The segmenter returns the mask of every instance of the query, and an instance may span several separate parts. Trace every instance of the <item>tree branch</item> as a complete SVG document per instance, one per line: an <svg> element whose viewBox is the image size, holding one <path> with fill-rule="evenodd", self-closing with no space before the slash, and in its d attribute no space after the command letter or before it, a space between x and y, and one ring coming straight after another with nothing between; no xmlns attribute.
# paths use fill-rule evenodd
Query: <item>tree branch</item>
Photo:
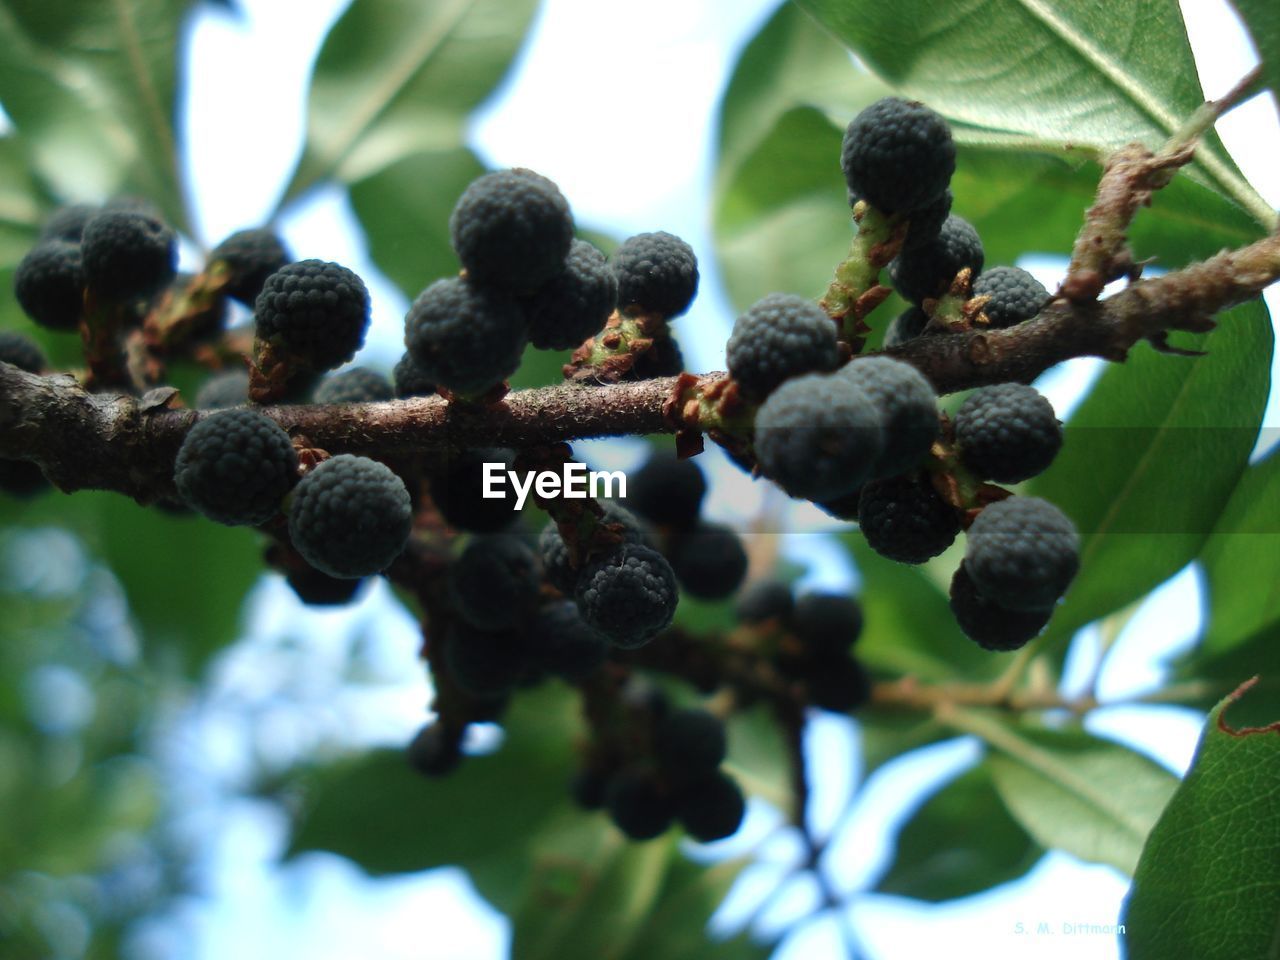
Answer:
<svg viewBox="0 0 1280 960"><path fill-rule="evenodd" d="M1215 312L1252 298L1280 276L1280 235L1272 235L1239 250L1229 251L1162 277L1139 281L1106 301L1077 304L1056 300L1034 319L1007 329L935 334L917 338L886 353L916 365L942 394L998 382L1029 381L1058 362L1082 355L1120 361L1141 338L1163 349L1166 333L1175 330L1201 332L1211 329ZM490 407L448 403L437 397L364 404L267 406L261 409L294 436L331 453L350 452L384 457L478 446L526 447L593 437L673 432L683 426L663 413L677 378L598 386L570 384L516 392ZM167 394L143 397L89 393L70 375L37 376L0 362L0 458L33 460L65 492L88 488L116 490L145 503L174 496L171 467L185 433L203 413L166 408ZM725 376L719 372L702 377L698 386L708 388Z"/></svg>

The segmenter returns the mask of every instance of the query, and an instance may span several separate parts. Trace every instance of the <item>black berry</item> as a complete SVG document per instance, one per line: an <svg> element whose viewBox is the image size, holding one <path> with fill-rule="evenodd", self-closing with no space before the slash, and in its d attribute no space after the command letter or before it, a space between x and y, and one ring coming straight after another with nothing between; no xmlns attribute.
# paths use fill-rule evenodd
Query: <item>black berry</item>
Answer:
<svg viewBox="0 0 1280 960"><path fill-rule="evenodd" d="M784 381L803 374L835 370L839 360L835 326L829 317L815 302L792 294L774 293L762 298L737 319L727 345L727 369L746 398L757 402L763 400Z"/></svg>
<svg viewBox="0 0 1280 960"><path fill-rule="evenodd" d="M906 299L917 305L922 304L924 300L941 296L948 289L960 270L967 268L971 271L971 280L980 275L984 261L984 251L978 234L969 222L952 214L944 223L937 237L933 241L911 250L905 250L890 264L890 274L894 287Z"/></svg>
<svg viewBox="0 0 1280 960"><path fill-rule="evenodd" d="M562 271L541 286L525 303L530 342L538 349L564 350L577 346L602 329L615 308L618 286L617 279L603 255L589 243L574 238Z"/></svg>
<svg viewBox="0 0 1280 960"><path fill-rule="evenodd" d="M953 543L961 528L957 511L939 496L926 472L916 471L898 476L870 482L863 489L859 509L859 526L869 545L882 556L903 563L918 564L940 554Z"/></svg>
<svg viewBox="0 0 1280 960"><path fill-rule="evenodd" d="M1052 463L1063 442L1062 428L1049 401L1030 386L1017 383L1006 383L978 389L965 400L955 416L955 434L962 462L976 477L1003 483L1017 483L1038 475Z"/></svg>
<svg viewBox="0 0 1280 960"><path fill-rule="evenodd" d="M518 301L503 292L457 277L437 280L416 298L405 317L405 344L423 378L457 393L467 395L481 394L510 376L519 365L527 339L525 318Z"/></svg>
<svg viewBox="0 0 1280 960"><path fill-rule="evenodd" d="M174 479L179 493L187 504L208 518L227 525L258 525L274 517L297 478L298 457L289 437L280 426L257 410L243 408L216 412L199 421L186 434L175 461Z"/></svg>
<svg viewBox="0 0 1280 960"><path fill-rule="evenodd" d="M85 282L90 290L109 301L120 303L149 296L172 280L176 271L177 246L175 233L161 221L143 213L105 210L91 218L85 225L81 246Z"/></svg>
<svg viewBox="0 0 1280 960"><path fill-rule="evenodd" d="M14 275L14 295L25 313L38 324L53 330L68 331L76 329L83 313L85 282L80 244L56 240L47 240L36 245L19 262Z"/></svg>
<svg viewBox="0 0 1280 960"><path fill-rule="evenodd" d="M1053 606L1066 591L1079 568L1079 537L1070 519L1052 504L1039 498L1014 496L983 508L968 530L964 563L977 591L989 601L1016 610L1043 610Z"/></svg>
<svg viewBox="0 0 1280 960"><path fill-rule="evenodd" d="M910 212L929 206L946 190L955 168L956 151L949 126L940 115L918 102L889 97L875 102L856 116L847 127L842 144L841 163L849 189L884 213Z"/></svg>
<svg viewBox="0 0 1280 960"><path fill-rule="evenodd" d="M369 320L370 302L365 284L354 272L336 263L310 259L287 265L269 276L255 302L257 337L274 344L295 360L314 370L332 369L352 359L363 344Z"/></svg>
<svg viewBox="0 0 1280 960"><path fill-rule="evenodd" d="M669 233L661 231L634 235L623 242L614 252L610 265L618 281L617 306L623 309L638 306L641 310L670 318L677 316L687 310L697 291L699 276L696 257L691 247L682 239Z"/></svg>

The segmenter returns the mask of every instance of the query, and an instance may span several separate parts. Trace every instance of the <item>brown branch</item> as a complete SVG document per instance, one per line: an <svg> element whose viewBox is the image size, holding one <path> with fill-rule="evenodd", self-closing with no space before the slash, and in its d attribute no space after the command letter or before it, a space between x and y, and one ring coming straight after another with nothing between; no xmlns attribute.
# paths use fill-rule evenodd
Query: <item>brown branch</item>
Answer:
<svg viewBox="0 0 1280 960"><path fill-rule="evenodd" d="M1280 275L1280 235L1272 235L1239 250L1228 251L1168 275L1138 282L1106 301L1081 304L1055 301L1035 319L1011 328L919 337L887 353L916 365L942 394L998 382L1029 381L1058 362L1079 356L1096 356L1118 361L1142 338L1162 347L1168 330L1208 331L1215 312L1254 297ZM592 437L673 433L680 425L662 411L677 380L666 378L594 387L570 384L516 392L490 407L447 403L437 396L371 404L270 406L261 408L293 435L331 453L352 452L384 457L470 446L526 447ZM87 393L70 375L36 376L0 362L0 458L34 460L63 491L91 488L116 490L145 503L173 496L172 463L184 434L201 414L125 395ZM703 389L723 380L723 373L700 378Z"/></svg>

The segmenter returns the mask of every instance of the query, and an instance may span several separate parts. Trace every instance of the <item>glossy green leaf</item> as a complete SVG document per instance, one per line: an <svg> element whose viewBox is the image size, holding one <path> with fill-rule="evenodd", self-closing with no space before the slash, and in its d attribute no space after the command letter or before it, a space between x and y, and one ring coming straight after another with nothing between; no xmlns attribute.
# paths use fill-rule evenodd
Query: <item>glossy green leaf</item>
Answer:
<svg viewBox="0 0 1280 960"><path fill-rule="evenodd" d="M507 737L495 754L468 758L450 776L429 781L409 768L400 750L377 751L316 770L301 783L308 801L298 817L290 845L290 855L320 848L346 856L371 874L409 872L450 864L465 865L481 893L499 909L510 912L523 896L531 877L542 836L568 804L568 786L574 765L573 742L579 724L577 701L560 685L550 685L518 696L503 721Z"/></svg>
<svg viewBox="0 0 1280 960"><path fill-rule="evenodd" d="M954 120L991 131L992 141L1016 137L1042 149L1066 151L1085 145L1107 150L1136 139L1155 147L1172 135L1204 101L1177 0L1002 0L940 4L925 0L887 4L863 0L797 0L798 4L848 46L898 91L926 102ZM1267 226L1274 222L1274 212L1241 177L1215 137L1207 138L1196 159L1204 177Z"/></svg>
<svg viewBox="0 0 1280 960"><path fill-rule="evenodd" d="M1122 915L1129 960L1234 960L1245 957L1276 957L1280 924L1280 749L1280 726L1233 730L1224 715L1240 691L1218 704L1208 717L1191 769L1154 827L1143 850Z"/></svg>
<svg viewBox="0 0 1280 960"><path fill-rule="evenodd" d="M943 786L914 812L897 835L892 866L875 886L876 892L900 895L934 903L975 894L1025 875L1044 852L1007 812L992 783L990 772L981 763Z"/></svg>
<svg viewBox="0 0 1280 960"><path fill-rule="evenodd" d="M1005 665L1001 658L981 649L961 632L951 612L946 594L922 569L888 560L873 552L859 532L853 531L841 536L856 562L864 582L859 597L864 612L864 628L856 647L858 658L868 665L896 676L911 675L924 680L947 680L960 676L975 680L996 675Z"/></svg>
<svg viewBox="0 0 1280 960"><path fill-rule="evenodd" d="M76 0L54 4L26 0L14 0L0 7L0 39L6 52L0 59L0 99L19 132L32 168L63 198L96 199L121 191L141 194L159 205L172 224L189 232L174 131L177 77L177 46L187 3L182 0Z"/></svg>
<svg viewBox="0 0 1280 960"><path fill-rule="evenodd" d="M1176 778L1154 762L1122 745L1078 730L1060 730L1019 726L991 714L956 710L947 719L956 729L977 735L991 748L985 762L1006 809L1043 847L1061 849L1086 861L1111 865L1131 875L1147 835L1178 784Z"/></svg>
<svg viewBox="0 0 1280 960"><path fill-rule="evenodd" d="M1280 110L1280 7L1270 0L1232 0L1233 5L1239 13L1252 38L1263 68L1263 83L1270 88L1273 103Z"/></svg>
<svg viewBox="0 0 1280 960"><path fill-rule="evenodd" d="M1031 483L1030 492L1054 502L1072 518L1082 534L1081 571L1049 626L1049 636L1065 637L1079 627L1142 596L1196 556L1235 489L1252 448L1268 392L1273 335L1266 309L1257 301L1221 314L1216 332L1182 342L1208 353L1196 358L1163 356L1142 343L1134 348L1127 362L1107 370L1068 424L1063 449L1050 470Z"/></svg>
<svg viewBox="0 0 1280 960"><path fill-rule="evenodd" d="M503 76L520 45L537 4L535 0L442 0L428 4L407 0L355 0L330 31L319 54L312 77L308 109L308 125L303 154L284 198L293 199L321 180L335 178L347 183L364 179L412 154L456 150L462 143L466 118L488 95ZM415 190L436 190L435 183L416 183Z"/></svg>

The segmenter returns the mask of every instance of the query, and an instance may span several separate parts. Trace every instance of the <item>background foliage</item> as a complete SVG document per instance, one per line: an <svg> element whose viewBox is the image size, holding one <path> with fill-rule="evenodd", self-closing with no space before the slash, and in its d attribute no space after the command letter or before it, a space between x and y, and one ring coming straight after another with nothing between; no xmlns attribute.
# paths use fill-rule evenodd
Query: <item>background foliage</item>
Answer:
<svg viewBox="0 0 1280 960"><path fill-rule="evenodd" d="M1076 630L1097 623L1112 637L1147 593L1191 562L1199 569L1208 613L1199 639L1150 697L1212 710L1197 760L1184 783L1134 749L1087 729L1088 704L1058 711L955 708L909 716L870 712L858 718L863 786L879 768L962 734L980 744L973 763L913 802L885 868L861 890L834 890L817 864L824 908L839 916L866 891L942 904L1021 877L1051 848L1135 876L1124 941L1131 957L1259 957L1280 913L1280 799L1275 736L1225 733L1220 698L1255 673L1263 679L1230 709L1234 726L1280 720L1279 471L1274 453L1249 463L1269 388L1273 324L1260 301L1231 310L1212 334L1180 343L1207 352L1198 358L1165 358L1144 347L1103 374L1072 418L1063 455L1030 489L1058 503L1084 531L1083 571L1027 669L1041 689L1057 689ZM1203 101L1178 5L1170 0L998 2L985 4L803 0L781 6L744 49L721 103L712 217L716 262L738 309L773 289L818 295L850 242L843 183L833 174L844 124L864 105L892 90L927 101L954 122L960 149L954 207L982 232L990 265L1069 249L1107 150L1132 140L1158 145ZM6 956L116 956L121 933L189 887L182 851L167 830L175 804L153 740L176 699L198 697L211 659L242 631L242 601L261 571L253 533L139 508L111 494L0 503L5 615L0 621L0 934ZM301 768L259 766L245 790L282 802L295 818L290 852L333 850L375 876L461 863L479 894L511 919L515 953L531 957L755 957L771 947L744 934L708 945L704 927L750 856L696 865L672 839L630 846L601 818L571 810L565 791L578 724L572 695L559 686L519 700L498 751L470 761L450 780L427 783L409 774L396 752L312 753ZM536 11L534 0L355 0L330 31L313 69L303 149L277 212L287 212L320 187L345 191L373 262L407 297L457 267L444 230L455 196L484 166L467 144L468 120L504 77ZM7 2L0 6L0 102L13 124L0 140L0 282L4 283L54 204L127 192L149 195L196 245L187 185L176 144L183 29L193 5L177 0ZM992 681L1005 665L963 638L945 606L949 555L917 571L873 556L854 532L839 537L858 568L867 623L860 654L882 679ZM1191 168L1139 215L1130 239L1138 253L1169 269L1261 236L1271 212L1212 136ZM756 796L782 803L788 761L774 731L745 715L732 727L730 764ZM1274 94L1280 75L1280 23L1271 4L1238 0ZM530 354L516 386L555 382L561 358ZM77 345L37 331L55 361L74 363ZM29 329L10 297L2 298L0 326ZM681 617L703 619L709 612L687 603Z"/></svg>

